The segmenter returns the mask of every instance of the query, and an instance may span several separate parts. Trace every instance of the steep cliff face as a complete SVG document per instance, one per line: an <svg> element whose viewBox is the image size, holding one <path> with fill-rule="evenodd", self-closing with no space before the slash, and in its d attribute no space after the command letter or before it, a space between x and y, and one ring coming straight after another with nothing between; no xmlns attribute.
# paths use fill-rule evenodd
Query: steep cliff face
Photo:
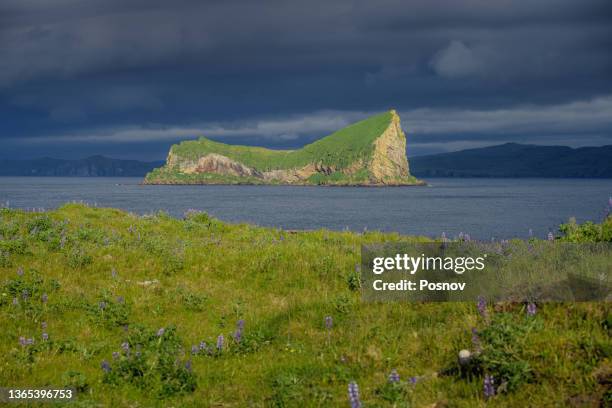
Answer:
<svg viewBox="0 0 612 408"><path fill-rule="evenodd" d="M202 138L196 141L184 142L171 148L165 166L149 173L145 179L146 184L290 184L305 185L309 184L328 185L412 185L421 183L410 175L406 153L406 139L397 113L392 110L352 125L301 149L290 151L274 150L243 146L233 146L215 142Z"/></svg>

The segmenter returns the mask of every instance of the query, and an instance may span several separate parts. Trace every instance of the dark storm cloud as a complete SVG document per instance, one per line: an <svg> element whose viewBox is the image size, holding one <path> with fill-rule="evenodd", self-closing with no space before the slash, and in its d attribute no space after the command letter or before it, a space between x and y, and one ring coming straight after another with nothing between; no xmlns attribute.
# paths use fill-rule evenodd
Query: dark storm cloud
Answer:
<svg viewBox="0 0 612 408"><path fill-rule="evenodd" d="M101 151L126 153L120 144L136 144L157 158L168 147L162 143L200 134L273 146L299 145L364 115L394 107L404 114L404 126L414 134L414 142L438 151L469 144L516 140L546 143L561 141L572 145L610 140L612 109L608 103L612 94L612 3L605 0L539 0L530 2L469 0L419 1L255 1L123 0L3 0L0 4L0 141L5 147L0 155L27 147L62 144L63 154L72 147L74 156ZM595 109L599 114L588 116L588 110ZM538 113L541 119L530 117L529 112Z"/></svg>

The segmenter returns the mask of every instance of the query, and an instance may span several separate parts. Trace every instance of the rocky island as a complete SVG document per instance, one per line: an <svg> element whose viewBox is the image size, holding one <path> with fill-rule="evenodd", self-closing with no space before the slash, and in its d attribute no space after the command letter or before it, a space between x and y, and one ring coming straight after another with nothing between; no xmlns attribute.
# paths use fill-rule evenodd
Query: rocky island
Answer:
<svg viewBox="0 0 612 408"><path fill-rule="evenodd" d="M425 184L410 175L406 151L406 138L401 126L399 116L394 109L348 126L297 150L278 150L256 147L231 145L213 141L203 137L196 140L185 141L171 147L165 165L150 172L145 177L144 184L269 184L314 185L392 186Z"/></svg>

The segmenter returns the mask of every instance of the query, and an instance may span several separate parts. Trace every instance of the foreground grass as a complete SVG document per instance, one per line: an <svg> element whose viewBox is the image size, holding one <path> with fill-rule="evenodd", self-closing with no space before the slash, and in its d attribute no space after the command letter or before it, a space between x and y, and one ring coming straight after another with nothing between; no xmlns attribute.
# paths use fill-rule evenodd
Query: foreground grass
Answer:
<svg viewBox="0 0 612 408"><path fill-rule="evenodd" d="M268 228L225 224L194 212L181 221L162 214L141 217L114 209L95 209L80 205L69 205L44 214L0 209L0 351L0 386L22 387L71 386L80 391L75 406L237 406L348 406L347 384L357 382L363 406L539 406L603 406L610 401L610 309L607 303L541 304L535 316L527 316L523 304L489 305L484 318L473 303L421 304L361 304L356 269L361 243L428 240L391 234L319 231L294 233ZM456 364L458 350L472 348L472 327L478 328L484 345L513 364L502 368L517 376L516 386L485 401L482 372L460 373ZM390 386L387 376L395 368L403 382ZM245 321L238 341L235 337L239 320ZM218 335L224 335L223 347L217 348Z"/></svg>

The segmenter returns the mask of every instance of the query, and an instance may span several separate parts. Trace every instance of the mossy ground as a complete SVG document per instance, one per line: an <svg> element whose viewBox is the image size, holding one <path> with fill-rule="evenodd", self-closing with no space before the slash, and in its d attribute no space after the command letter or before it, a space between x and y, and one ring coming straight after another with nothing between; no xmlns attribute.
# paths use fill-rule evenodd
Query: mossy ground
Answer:
<svg viewBox="0 0 612 408"><path fill-rule="evenodd" d="M193 406L241 407L246 406L348 406L347 386L350 381L358 382L363 406L450 406L457 407L494 406L539 407L610 403L610 394L600 376L610 369L610 307L607 303L540 304L536 315L528 317L522 304L488 305L489 324L480 315L474 303L414 304L361 304L355 271L362 243L428 239L390 234L319 231L291 233L275 229L226 224L195 212L181 221L162 214L139 216L118 210L68 205L44 214L0 209L0 354L0 385L15 387L72 386L80 390L75 406ZM471 328L476 326L495 353L517 364L518 387L487 400L483 397L483 377L453 374L458 350L471 347ZM386 377L395 368L403 381L416 376L417 382L390 387ZM240 343L232 338L239 320L246 322ZM208 351L191 355L191 347L206 341ZM214 344L221 333L226 337L221 353ZM34 345L20 345L20 337L34 339ZM105 374L101 361L108 361L112 374ZM333 326L326 329L325 316L332 316ZM155 337L161 327L167 330L159 339ZM146 361L136 360L135 353L142 353ZM49 334L47 342L41 339L43 331ZM527 362L528 373L521 372Z"/></svg>

